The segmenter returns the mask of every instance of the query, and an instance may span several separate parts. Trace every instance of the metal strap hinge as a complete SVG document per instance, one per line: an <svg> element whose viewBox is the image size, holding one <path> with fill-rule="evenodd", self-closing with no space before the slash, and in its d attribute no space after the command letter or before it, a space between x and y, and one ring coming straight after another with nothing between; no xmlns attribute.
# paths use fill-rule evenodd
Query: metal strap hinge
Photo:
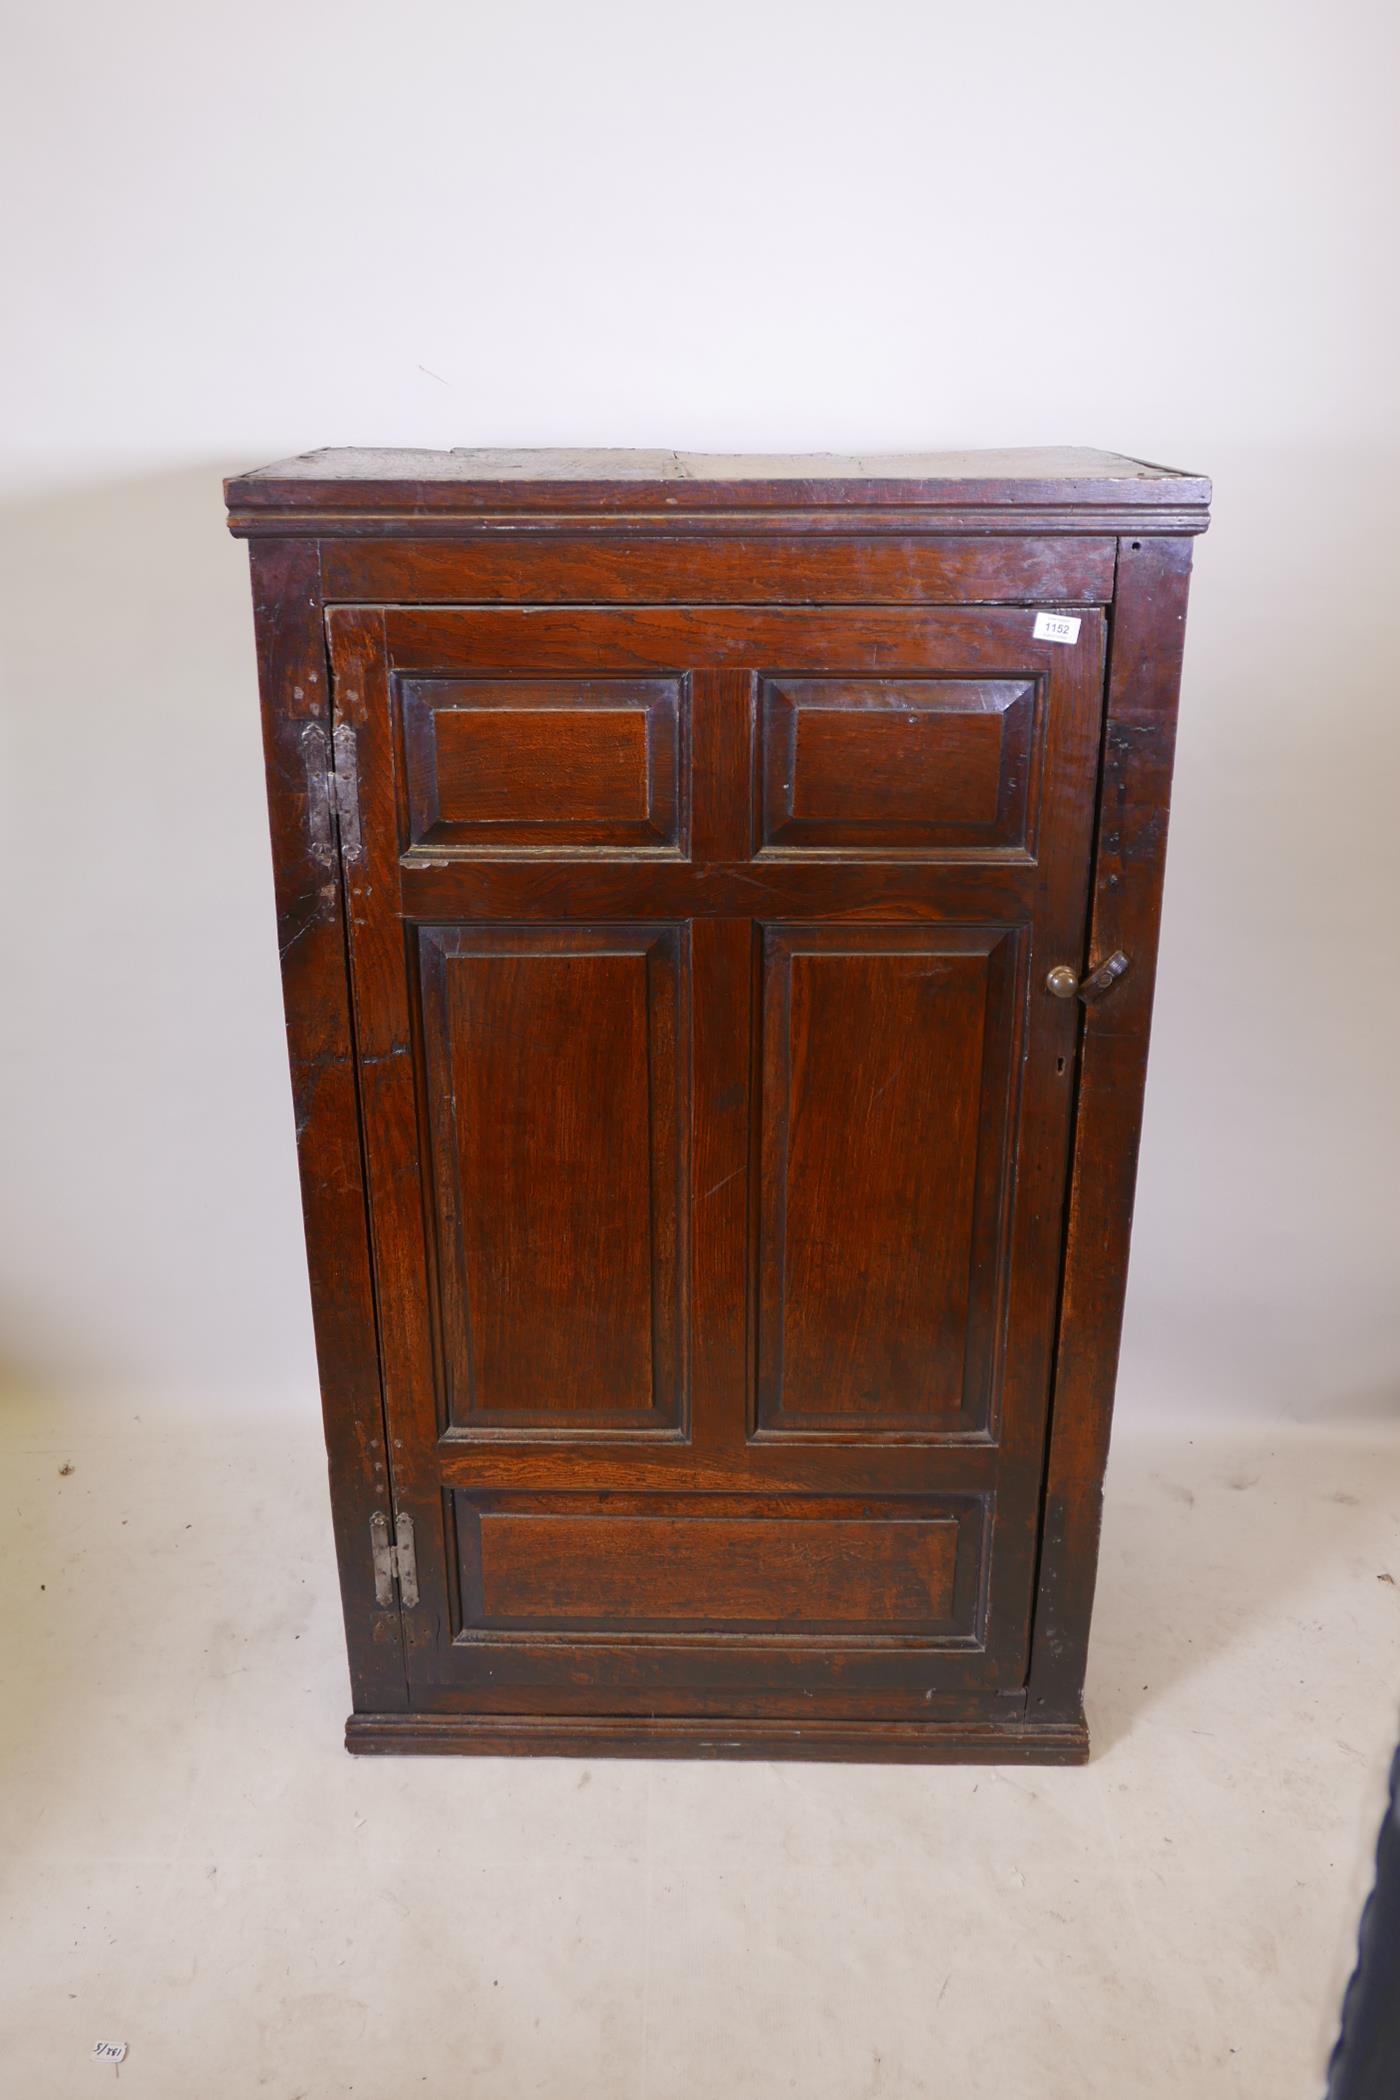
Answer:
<svg viewBox="0 0 1400 2100"><path fill-rule="evenodd" d="M339 822L342 852L348 857L357 857L361 849L361 828L357 741L354 726L343 721L335 728L332 739L333 751L332 785Z"/></svg>
<svg viewBox="0 0 1400 2100"><path fill-rule="evenodd" d="M349 860L359 858L362 848L356 733L352 724L341 722L331 735L320 721L306 723L300 733L307 784L307 824L313 856L329 864L336 853L338 824L340 850Z"/></svg>
<svg viewBox="0 0 1400 2100"><path fill-rule="evenodd" d="M406 1610L418 1604L418 1594L413 1521L407 1514L399 1514L395 1522L392 1543L388 1516L377 1510L372 1516L370 1525L373 1555L376 1601L382 1607L390 1608L399 1601Z"/></svg>

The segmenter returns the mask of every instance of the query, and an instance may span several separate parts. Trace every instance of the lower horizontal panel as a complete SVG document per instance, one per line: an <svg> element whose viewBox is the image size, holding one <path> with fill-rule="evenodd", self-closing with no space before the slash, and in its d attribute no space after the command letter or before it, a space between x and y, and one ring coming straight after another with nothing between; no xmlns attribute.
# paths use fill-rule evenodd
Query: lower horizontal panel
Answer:
<svg viewBox="0 0 1400 2100"><path fill-rule="evenodd" d="M446 1754L770 1759L842 1762L1079 1764L1088 1759L1088 1734L1083 1722L933 1720L929 1722L718 1720L674 1716L650 1718L623 1716L576 1717L444 1714L355 1714L346 1723L346 1748L360 1754Z"/></svg>
<svg viewBox="0 0 1400 2100"><path fill-rule="evenodd" d="M462 1638L570 1634L712 1638L733 1635L950 1640L970 1637L982 1555L982 1506L979 1500L872 1502L771 1498L675 1498L658 1508L657 1499L457 1494L455 1502Z"/></svg>

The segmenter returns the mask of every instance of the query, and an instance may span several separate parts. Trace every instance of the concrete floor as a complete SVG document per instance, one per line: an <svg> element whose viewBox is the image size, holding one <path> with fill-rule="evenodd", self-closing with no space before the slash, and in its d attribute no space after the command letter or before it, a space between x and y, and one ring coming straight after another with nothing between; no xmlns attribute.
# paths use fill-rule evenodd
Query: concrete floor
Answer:
<svg viewBox="0 0 1400 2100"><path fill-rule="evenodd" d="M0 1983L0 2089L28 2100L66 2100L117 2084L124 2100L267 2095L682 2100L950 2095L960 2100L1284 2100L1318 2095L1369 1873L1395 1719L1400 1643L1400 1439L1387 1430L1121 1434L1114 1454L1090 1696L1096 1760L1083 1771L350 1759L338 1747L346 1697L317 1427L312 1413L233 1429L21 1403L0 1430L8 1618L0 1760L0 1844L6 1868ZM88 2061L98 2038L130 2044L120 2072Z"/></svg>

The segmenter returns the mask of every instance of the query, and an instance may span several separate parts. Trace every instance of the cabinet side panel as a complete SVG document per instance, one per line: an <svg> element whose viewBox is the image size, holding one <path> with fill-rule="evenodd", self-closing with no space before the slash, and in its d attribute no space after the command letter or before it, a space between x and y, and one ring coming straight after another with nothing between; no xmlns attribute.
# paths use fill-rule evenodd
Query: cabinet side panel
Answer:
<svg viewBox="0 0 1400 2100"><path fill-rule="evenodd" d="M339 867L317 799L314 770L330 736L329 676L322 629L318 549L313 541L270 539L250 546L278 931L309 1274L342 1598L355 1710L398 1711L407 1706L400 1614L376 1603L370 1540L371 1514L390 1506L355 1082Z"/></svg>
<svg viewBox="0 0 1400 2100"><path fill-rule="evenodd" d="M1121 949L1130 959L1130 971L1105 999L1085 1011L1030 1680L1030 1716L1077 1719L1080 1713L1097 1563L1102 1501L1122 1323L1158 942L1178 696L1192 548L1191 539L1121 541L1113 614L1087 968Z"/></svg>

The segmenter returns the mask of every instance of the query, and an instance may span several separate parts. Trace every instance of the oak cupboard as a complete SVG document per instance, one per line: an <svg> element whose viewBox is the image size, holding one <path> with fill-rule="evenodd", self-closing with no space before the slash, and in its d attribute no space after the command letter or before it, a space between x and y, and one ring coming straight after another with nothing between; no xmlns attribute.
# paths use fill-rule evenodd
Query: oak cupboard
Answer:
<svg viewBox="0 0 1400 2100"><path fill-rule="evenodd" d="M300 1169L353 1695L351 1749L1074 1761L1088 1754L1082 1694L1145 1068L1188 570L1210 495L1203 478L1079 450L898 457L699 457L659 453L319 452L228 483L231 529L249 539Z"/></svg>

